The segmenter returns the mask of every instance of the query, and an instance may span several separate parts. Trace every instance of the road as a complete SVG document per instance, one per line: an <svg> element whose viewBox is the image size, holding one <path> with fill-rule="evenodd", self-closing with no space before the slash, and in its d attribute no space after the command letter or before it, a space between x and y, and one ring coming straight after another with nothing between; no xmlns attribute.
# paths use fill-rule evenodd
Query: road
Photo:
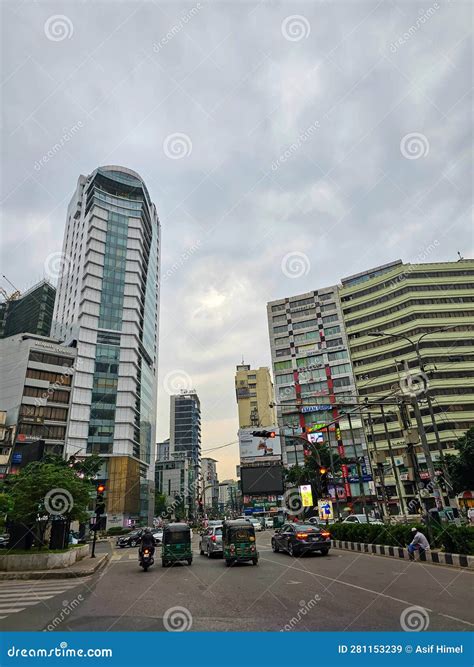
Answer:
<svg viewBox="0 0 474 667"><path fill-rule="evenodd" d="M86 580L29 582L0 582L0 629L4 630L157 631L184 624L186 628L195 631L314 631L333 630L364 631L401 630L406 625L421 623L423 629L469 631L474 630L474 612L472 602L474 573L456 569L332 549L326 558L315 554L294 559L284 553L272 553L270 530L257 535L260 558L259 565L243 564L228 569L222 559L209 559L199 555L197 536L193 540L194 560L191 567L185 564L163 569L158 555L157 564L145 574L138 566L136 549L116 550L113 545L102 544L99 551L113 549L108 567ZM422 606L427 611L410 610L414 606Z"/></svg>

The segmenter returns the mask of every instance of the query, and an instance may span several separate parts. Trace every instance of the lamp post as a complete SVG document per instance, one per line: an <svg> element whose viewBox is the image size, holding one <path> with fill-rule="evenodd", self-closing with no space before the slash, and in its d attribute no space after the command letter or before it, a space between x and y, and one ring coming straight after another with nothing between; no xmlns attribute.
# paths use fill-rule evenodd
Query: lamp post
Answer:
<svg viewBox="0 0 474 667"><path fill-rule="evenodd" d="M439 487L429 446L416 393L412 398L412 404L414 411L421 442L426 459L428 470L437 508L440 509L444 508L444 499ZM380 331L369 332L368 335L374 337L389 337L408 341L415 353L421 372L424 373L424 366L419 349L421 340L430 334L439 333L456 327L459 325L452 325L424 333L415 341L403 334L393 334ZM427 385L424 391L427 400L438 449L440 453L440 458L445 469L441 442L435 421L434 415ZM444 470L446 478L446 471ZM448 484L450 483L447 478Z"/></svg>

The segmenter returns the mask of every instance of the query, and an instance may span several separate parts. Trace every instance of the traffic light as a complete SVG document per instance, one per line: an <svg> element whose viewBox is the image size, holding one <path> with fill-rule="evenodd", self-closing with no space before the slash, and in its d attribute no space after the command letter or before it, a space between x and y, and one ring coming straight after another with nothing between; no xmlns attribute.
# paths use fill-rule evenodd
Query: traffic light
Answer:
<svg viewBox="0 0 474 667"><path fill-rule="evenodd" d="M328 487L328 471L326 467L320 465L319 470L320 479L321 487L321 491L323 495L328 495L329 492Z"/></svg>
<svg viewBox="0 0 474 667"><path fill-rule="evenodd" d="M264 430L262 431L253 431L252 434L253 437L274 438L276 437L276 432L274 431L268 431Z"/></svg>
<svg viewBox="0 0 474 667"><path fill-rule="evenodd" d="M105 498L104 493L106 488L104 484L99 484L97 487L96 501L95 512L97 517L98 516L105 513Z"/></svg>

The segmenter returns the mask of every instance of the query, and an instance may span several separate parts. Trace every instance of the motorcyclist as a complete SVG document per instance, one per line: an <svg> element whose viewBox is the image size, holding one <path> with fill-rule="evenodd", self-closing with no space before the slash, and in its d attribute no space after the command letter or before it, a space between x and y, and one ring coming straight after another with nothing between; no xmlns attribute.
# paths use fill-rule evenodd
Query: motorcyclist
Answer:
<svg viewBox="0 0 474 667"><path fill-rule="evenodd" d="M146 527L141 537L141 542L139 552L139 558L141 556L143 549L147 548L151 551L151 556L153 556L156 544L155 539L150 529L150 528Z"/></svg>

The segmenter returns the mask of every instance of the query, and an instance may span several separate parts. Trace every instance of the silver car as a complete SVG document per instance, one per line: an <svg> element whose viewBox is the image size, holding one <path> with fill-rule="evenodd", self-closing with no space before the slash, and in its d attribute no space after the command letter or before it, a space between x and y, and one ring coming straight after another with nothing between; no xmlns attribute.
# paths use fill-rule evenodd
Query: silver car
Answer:
<svg viewBox="0 0 474 667"><path fill-rule="evenodd" d="M217 555L223 556L222 530L222 526L209 526L203 533L200 538L199 546L201 555L207 554L208 559Z"/></svg>

